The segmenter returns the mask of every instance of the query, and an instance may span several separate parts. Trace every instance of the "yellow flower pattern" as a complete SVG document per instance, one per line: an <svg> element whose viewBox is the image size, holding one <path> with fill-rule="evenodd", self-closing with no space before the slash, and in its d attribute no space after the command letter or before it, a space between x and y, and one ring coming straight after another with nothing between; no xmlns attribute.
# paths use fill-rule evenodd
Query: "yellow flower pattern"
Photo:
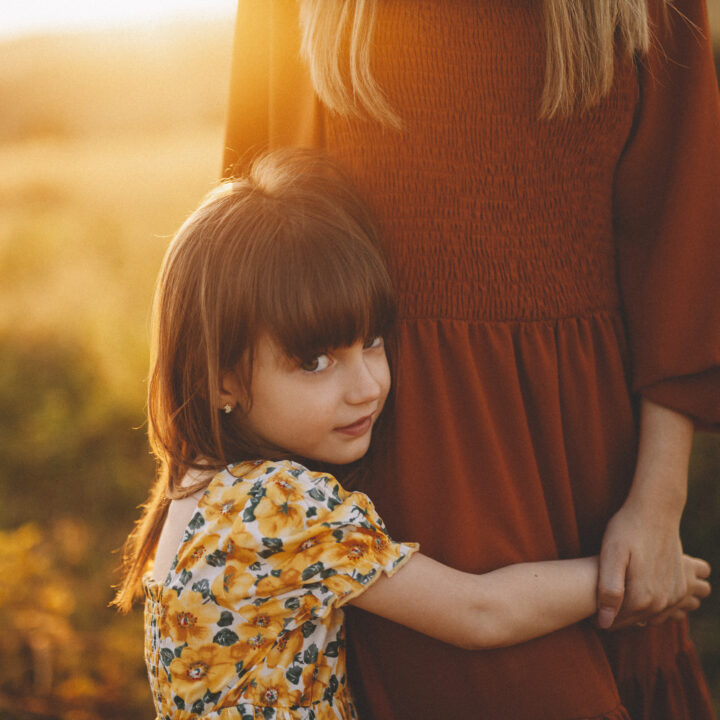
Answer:
<svg viewBox="0 0 720 720"><path fill-rule="evenodd" d="M206 489L187 527L169 575L162 586L146 575L145 654L158 720L195 719L224 720L356 720L357 716L346 678L343 604L364 590L384 573L391 575L418 549L415 543L393 543L369 499L364 494L346 492L331 475L312 472L292 461L239 463L217 474Z"/></svg>

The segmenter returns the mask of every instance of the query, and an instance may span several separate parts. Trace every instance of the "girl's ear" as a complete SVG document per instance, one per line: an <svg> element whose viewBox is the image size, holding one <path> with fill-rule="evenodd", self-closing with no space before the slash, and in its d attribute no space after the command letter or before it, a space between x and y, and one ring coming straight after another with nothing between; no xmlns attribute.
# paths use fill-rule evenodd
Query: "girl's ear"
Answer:
<svg viewBox="0 0 720 720"><path fill-rule="evenodd" d="M218 408L228 413L232 411L238 404L244 404L245 397L245 393L238 377L236 371L229 370L220 372L220 386L218 394Z"/></svg>

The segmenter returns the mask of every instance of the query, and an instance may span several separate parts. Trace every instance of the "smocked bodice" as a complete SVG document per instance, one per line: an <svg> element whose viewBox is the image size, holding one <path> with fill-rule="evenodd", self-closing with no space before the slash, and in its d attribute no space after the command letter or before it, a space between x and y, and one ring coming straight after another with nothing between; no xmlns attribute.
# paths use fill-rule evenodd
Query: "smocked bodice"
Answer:
<svg viewBox="0 0 720 720"><path fill-rule="evenodd" d="M400 0L380 4L372 69L405 126L398 132L364 120L348 120L332 114L324 118L327 149L342 158L367 195L379 220L399 295L402 314L407 317L446 317L469 320L532 320L584 315L619 306L612 213L613 176L632 125L637 92L636 76L628 62L619 69L620 81L598 110L569 118L542 120L538 118L544 65L543 26L540 12L528 12L526 3L516 3L517 22L508 25L508 8L478 2L420 3ZM475 22L459 22L470 6L478 17ZM419 56L423 57L423 73L413 71ZM514 47L513 64L507 62L507 45Z"/></svg>

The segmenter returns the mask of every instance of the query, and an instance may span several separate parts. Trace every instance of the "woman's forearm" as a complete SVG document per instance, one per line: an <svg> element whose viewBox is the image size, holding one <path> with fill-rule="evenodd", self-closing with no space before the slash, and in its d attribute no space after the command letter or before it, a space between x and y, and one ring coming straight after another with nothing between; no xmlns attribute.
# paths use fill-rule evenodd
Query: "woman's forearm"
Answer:
<svg viewBox="0 0 720 720"><path fill-rule="evenodd" d="M651 505L656 509L667 513L679 522L686 501L688 468L694 430L692 421L684 415L644 398L641 407L640 430L637 463L629 499L638 500Z"/></svg>
<svg viewBox="0 0 720 720"><path fill-rule="evenodd" d="M693 425L689 418L643 398L641 409L640 432L637 462L631 488L623 505L608 523L601 550L598 589L598 625L605 628L645 622L671 608L685 595L687 586L682 569L682 545L680 539L680 522L687 495L688 464L693 436Z"/></svg>

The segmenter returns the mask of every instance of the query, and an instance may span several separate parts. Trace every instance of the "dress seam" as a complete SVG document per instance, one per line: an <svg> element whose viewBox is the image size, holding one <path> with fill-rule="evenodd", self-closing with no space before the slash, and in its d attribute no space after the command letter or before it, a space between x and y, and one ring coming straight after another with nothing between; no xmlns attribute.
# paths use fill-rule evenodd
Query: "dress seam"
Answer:
<svg viewBox="0 0 720 720"><path fill-rule="evenodd" d="M600 309L577 315L566 315L553 318L521 319L503 319L499 320L487 319L471 319L458 317L421 315L414 315L399 318L399 324L407 324L421 320L426 321L463 323L467 325L546 325L553 326L565 322L596 318L605 316L612 317L622 317L622 308Z"/></svg>

